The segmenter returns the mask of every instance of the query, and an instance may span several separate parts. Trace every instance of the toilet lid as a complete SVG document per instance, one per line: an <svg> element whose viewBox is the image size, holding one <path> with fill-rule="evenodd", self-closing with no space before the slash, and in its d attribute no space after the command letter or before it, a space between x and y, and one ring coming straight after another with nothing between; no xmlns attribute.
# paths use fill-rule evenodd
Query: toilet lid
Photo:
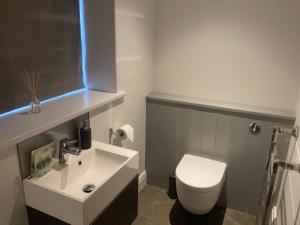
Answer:
<svg viewBox="0 0 300 225"><path fill-rule="evenodd" d="M213 189L217 187L223 180L224 175L226 170L227 164L213 160L191 155L185 155L182 159L176 169L176 177L182 182L186 185L201 192L202 191L208 191Z"/></svg>

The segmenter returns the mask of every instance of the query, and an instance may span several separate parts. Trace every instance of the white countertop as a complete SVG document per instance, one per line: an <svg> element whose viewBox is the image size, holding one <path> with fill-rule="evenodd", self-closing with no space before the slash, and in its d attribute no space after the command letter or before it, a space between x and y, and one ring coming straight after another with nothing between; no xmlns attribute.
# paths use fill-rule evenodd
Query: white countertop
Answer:
<svg viewBox="0 0 300 225"><path fill-rule="evenodd" d="M239 104L219 101L188 97L175 95L162 93L152 92L147 97L148 100L154 100L162 102L167 102L172 103L189 105L193 106L226 111L233 112L248 114L260 116L264 116L272 118L288 120L293 121L295 120L295 113L291 111L288 111L263 107L259 107Z"/></svg>
<svg viewBox="0 0 300 225"><path fill-rule="evenodd" d="M111 93L86 90L49 102L41 104L42 110L40 114L26 115L19 113L0 118L0 151L12 145L16 144L34 136L44 132L61 124L100 107L111 102L124 97L126 93L122 91L117 93Z"/></svg>

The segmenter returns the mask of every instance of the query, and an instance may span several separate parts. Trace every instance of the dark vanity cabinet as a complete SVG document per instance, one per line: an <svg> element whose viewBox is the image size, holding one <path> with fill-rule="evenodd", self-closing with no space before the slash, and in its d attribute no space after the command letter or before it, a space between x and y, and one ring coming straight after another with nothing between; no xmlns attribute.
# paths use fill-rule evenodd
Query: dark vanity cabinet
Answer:
<svg viewBox="0 0 300 225"><path fill-rule="evenodd" d="M104 211L100 213L98 217L90 225L131 225L137 216L138 210L138 174L106 208ZM70 225L64 222L44 213L32 208L27 206L27 210L28 214L29 222L30 225Z"/></svg>

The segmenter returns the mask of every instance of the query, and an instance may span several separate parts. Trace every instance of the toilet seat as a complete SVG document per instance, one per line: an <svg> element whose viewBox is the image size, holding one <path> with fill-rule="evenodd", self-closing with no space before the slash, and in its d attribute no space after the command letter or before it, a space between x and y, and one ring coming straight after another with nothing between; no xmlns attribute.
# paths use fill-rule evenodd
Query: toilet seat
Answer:
<svg viewBox="0 0 300 225"><path fill-rule="evenodd" d="M190 189L197 192L209 192L217 189L224 180L224 175L226 171L227 164L213 160L208 159L196 156L186 154L182 159L176 169L176 178L178 179Z"/></svg>

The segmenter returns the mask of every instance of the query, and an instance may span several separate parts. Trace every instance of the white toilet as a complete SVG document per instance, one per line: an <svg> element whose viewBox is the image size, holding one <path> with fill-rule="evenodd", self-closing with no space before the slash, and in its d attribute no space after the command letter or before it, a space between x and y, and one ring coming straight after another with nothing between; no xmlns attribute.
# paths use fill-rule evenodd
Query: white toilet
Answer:
<svg viewBox="0 0 300 225"><path fill-rule="evenodd" d="M208 213L215 205L219 197L222 190L223 184L225 180L225 176L227 164L213 160L208 159L197 156L185 154L176 169L176 186L178 198L183 207L188 211L193 214L202 215Z"/></svg>

